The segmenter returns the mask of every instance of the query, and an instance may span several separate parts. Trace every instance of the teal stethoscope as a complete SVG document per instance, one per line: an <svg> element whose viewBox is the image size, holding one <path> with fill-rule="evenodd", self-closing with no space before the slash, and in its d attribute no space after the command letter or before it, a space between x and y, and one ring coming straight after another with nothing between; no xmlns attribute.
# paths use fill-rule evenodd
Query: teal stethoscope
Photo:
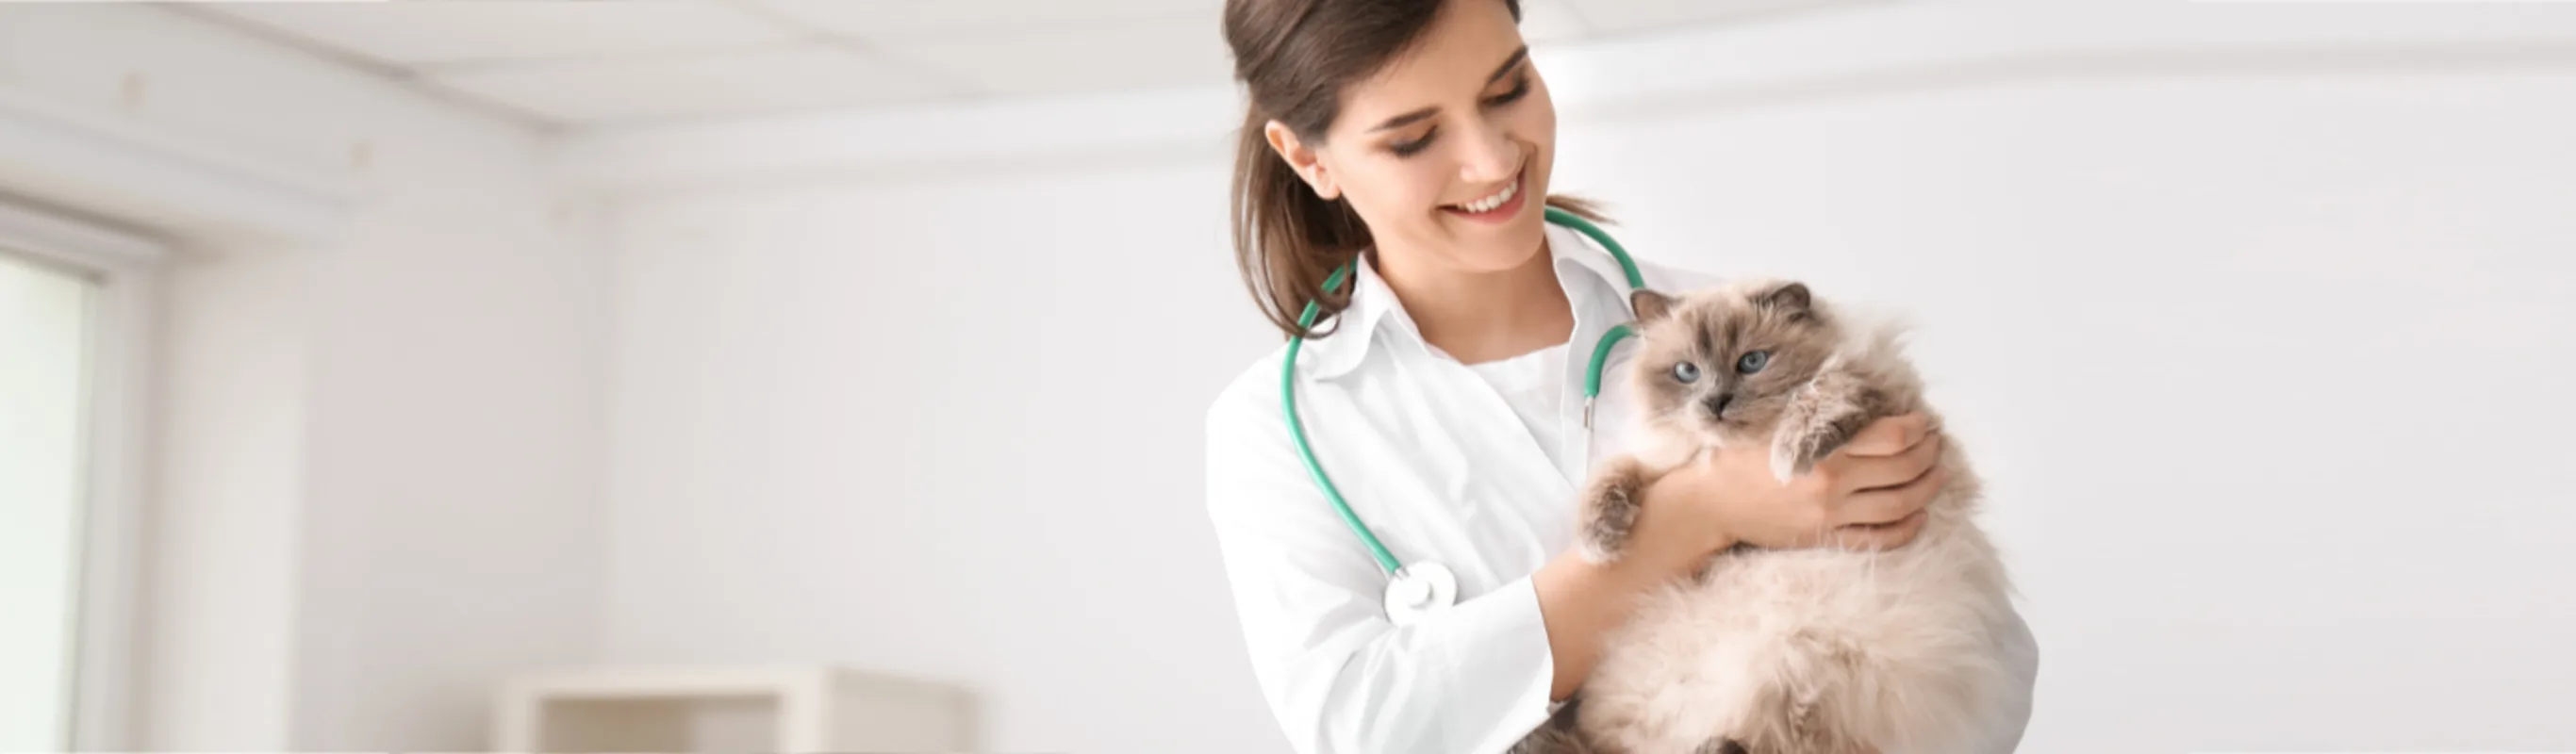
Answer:
<svg viewBox="0 0 2576 754"><path fill-rule="evenodd" d="M1304 338L1296 335L1289 342L1282 371L1281 393L1287 424L1305 466L1320 490L1389 576L1383 599L1388 617L1399 626L1454 604L1456 597L1455 573L1435 562L1400 563L1356 515L1323 470L1307 440L1295 404L1295 364ZM1624 249L1600 227L1574 214L1549 205L1543 214L1547 221L1576 229L1601 245L1618 262L1632 291L1645 289L1643 277ZM1599 393L1603 369L1616 343L1634 333L1626 323L1611 327L1597 342L1589 359L1584 384L1584 424L1590 430L1593 404ZM1356 258L1330 275L1322 287L1327 293L1338 289L1349 279L1357 262ZM1319 303L1310 301L1296 323L1301 334L1311 328L1319 312Z"/></svg>

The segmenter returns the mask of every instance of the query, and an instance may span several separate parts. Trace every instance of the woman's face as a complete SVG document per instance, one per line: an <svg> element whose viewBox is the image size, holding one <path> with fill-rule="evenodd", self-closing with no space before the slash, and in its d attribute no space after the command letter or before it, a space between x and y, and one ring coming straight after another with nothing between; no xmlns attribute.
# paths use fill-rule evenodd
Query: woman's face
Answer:
<svg viewBox="0 0 2576 754"><path fill-rule="evenodd" d="M1544 247L1543 204L1550 172L1556 115L1543 80L1528 59L1518 28L1502 0L1450 0L1417 45L1372 78L1354 84L1344 92L1339 114L1319 144L1301 144L1283 128L1272 127L1271 139L1322 195L1343 200L1365 221L1383 254L1423 255L1429 258L1399 260L1410 266L1428 264L1465 272L1490 272L1520 267Z"/></svg>

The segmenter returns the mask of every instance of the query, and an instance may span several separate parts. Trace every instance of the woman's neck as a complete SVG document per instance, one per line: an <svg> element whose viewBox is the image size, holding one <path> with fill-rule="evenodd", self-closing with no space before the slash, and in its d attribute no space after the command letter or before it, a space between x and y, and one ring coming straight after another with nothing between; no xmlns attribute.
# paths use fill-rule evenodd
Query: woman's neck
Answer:
<svg viewBox="0 0 2576 754"><path fill-rule="evenodd" d="M1574 325L1572 306L1556 276L1551 253L1543 246L1525 265L1497 272L1471 272L1443 268L1428 254L1381 255L1375 260L1379 272L1427 342L1463 363L1472 364L1512 357L1569 341Z"/></svg>

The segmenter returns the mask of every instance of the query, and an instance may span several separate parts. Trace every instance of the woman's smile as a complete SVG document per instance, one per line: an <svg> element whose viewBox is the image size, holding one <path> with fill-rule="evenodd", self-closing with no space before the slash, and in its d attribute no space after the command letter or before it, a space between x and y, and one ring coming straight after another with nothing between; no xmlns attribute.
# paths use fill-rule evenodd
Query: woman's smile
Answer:
<svg viewBox="0 0 2576 754"><path fill-rule="evenodd" d="M1525 204L1525 193L1521 191L1524 176L1516 174L1513 179L1491 195L1462 204L1444 205L1441 209L1450 215L1482 223L1501 223L1513 219Z"/></svg>

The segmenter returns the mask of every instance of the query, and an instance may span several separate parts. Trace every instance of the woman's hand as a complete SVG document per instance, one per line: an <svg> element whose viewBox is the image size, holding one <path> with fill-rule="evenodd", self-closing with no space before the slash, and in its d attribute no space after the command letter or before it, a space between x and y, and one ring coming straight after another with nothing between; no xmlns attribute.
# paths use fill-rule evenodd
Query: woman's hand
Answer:
<svg viewBox="0 0 2576 754"><path fill-rule="evenodd" d="M1949 479L1938 463L1942 441L1926 415L1916 413L1881 419L1869 425L1841 449L1815 465L1812 472L1783 483L1774 477L1767 447L1739 448L1715 452L1702 462L1676 470L1659 480L1648 496L1648 506L1696 509L1675 514L1705 522L1715 552L1739 542L1771 549L1791 549L1825 546L1864 550L1892 549L1910 543L1923 527L1925 506Z"/></svg>
<svg viewBox="0 0 2576 754"><path fill-rule="evenodd" d="M1594 564L1571 547L1533 575L1555 667L1551 699L1568 699L1599 660L1600 637L1624 622L1639 593L1701 568L1711 556L1739 542L1772 549L1835 546L1856 549L1889 549L1909 543L1922 528L1923 509L1947 480L1936 464L1942 443L1924 415L1909 415L1876 421L1806 475L1783 484L1772 476L1767 448L1737 449L1673 471L1647 484L1621 555L1612 563Z"/></svg>

